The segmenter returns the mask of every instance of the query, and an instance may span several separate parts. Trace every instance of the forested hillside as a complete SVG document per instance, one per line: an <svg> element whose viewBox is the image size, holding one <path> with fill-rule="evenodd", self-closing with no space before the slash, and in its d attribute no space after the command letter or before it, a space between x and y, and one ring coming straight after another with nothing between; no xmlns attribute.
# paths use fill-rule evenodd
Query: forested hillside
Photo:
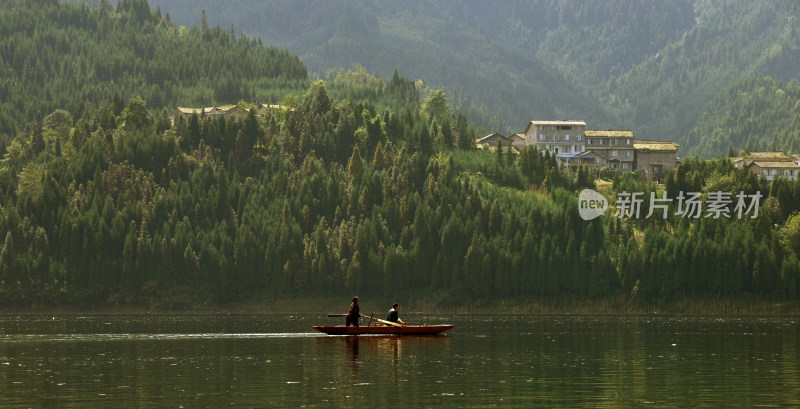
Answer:
<svg viewBox="0 0 800 409"><path fill-rule="evenodd" d="M307 85L301 93L283 96L280 106L258 113L252 100L240 102L243 114L172 117L174 110L151 106L132 84L124 101L114 92L85 102L73 95L58 97L70 102L35 119L14 118L12 139L3 145L0 178L0 307L141 306L159 309L211 308L224 304L303 297L383 297L447 306L481 306L502 300L522 304L535 300L614 300L626 305L659 305L673 301L748 299L783 301L800 297L800 182L768 182L745 170L735 170L728 160L686 160L659 185L643 181L637 173L601 174L613 183L595 184L596 170L558 167L555 158L529 147L516 154L509 149L475 150L476 131L465 115L453 113L447 94L437 89L420 96L416 82L394 72L390 79L377 78L358 65L351 71L337 71ZM649 200L643 203L640 218L616 218L613 207L605 216L588 221L579 217L577 193L588 186L600 190L613 205L620 192L665 193L674 199L682 192L701 192L705 209L715 191L762 196L759 211L736 217L735 199L723 208L731 217L684 217L673 200L665 217L649 217ZM742 104L752 103L745 90L763 88L753 103L775 94L787 107L797 85L782 89L779 82L763 78L732 89ZM90 21L99 8L47 2L52 20L71 14L76 21ZM166 18L138 26L141 50L157 48L159 26L172 27ZM188 90L212 89L220 66L207 65L200 76L181 84ZM127 67L156 65L155 55L123 53L119 65ZM277 76L266 83L283 90L303 81L302 72L295 78ZM267 55L272 50L244 37L237 39L252 55ZM120 18L146 3L122 2L115 13ZM227 33L202 27L185 30L201 38L208 32ZM140 9L143 19L157 19L158 11ZM110 83L98 83L98 90L116 91ZM26 13L4 4L0 12ZM724 103L708 111L726 112ZM70 83L58 75L51 83Z"/></svg>
<svg viewBox="0 0 800 409"><path fill-rule="evenodd" d="M796 152L800 151L800 84L796 79L786 84L768 77L755 77L738 82L712 100L701 112L696 125L688 134L687 139L697 142L687 153L702 156L716 155L720 152L731 151L738 156L740 150L751 151L775 151Z"/></svg>
<svg viewBox="0 0 800 409"><path fill-rule="evenodd" d="M741 1L699 2L695 3L696 24L681 37L647 58L631 70L618 78L609 91L617 103L629 106L634 112L634 123L643 129L649 134L676 140L688 151L701 141L694 137L688 137L691 127L708 127L702 123L708 118L696 116L702 107L718 96L724 98L731 85L763 75L780 80L785 84L800 77L796 67L800 66L800 38L798 22L798 3L793 1L759 2ZM765 140L778 139L785 129L773 125L759 130ZM775 111L780 103L777 98L762 109ZM703 151L710 156L724 154L724 150ZM769 147L764 145L753 148L764 149Z"/></svg>
<svg viewBox="0 0 800 409"><path fill-rule="evenodd" d="M121 0L115 8L107 1L89 7L85 4L47 0L16 0L0 3L0 143L4 147L16 134L22 125L40 120L57 108L67 109L80 115L83 109L97 109L117 96L124 101L137 95L147 100L150 107L174 109L175 105L209 105L238 102L243 99L255 102L281 101L287 90L302 90L307 86L306 69L297 56L276 48L263 46L260 39L237 36L233 32L206 25L189 29L175 25L163 17L158 9L152 11L146 0Z"/></svg>
<svg viewBox="0 0 800 409"><path fill-rule="evenodd" d="M797 1L699 0L650 1L634 0L583 0L488 2L391 2L379 0L353 0L344 2L304 1L239 2L230 5L212 1L158 0L158 4L186 24L197 22L203 9L210 13L212 20L296 50L314 73L334 68L348 68L355 61L388 77L394 68L434 85L445 84L453 97L453 106L490 131L520 131L530 119L585 119L592 127L633 129L640 138L674 140L682 145L681 157L691 152L707 156L724 155L728 142L721 149L693 148L702 141L689 130L709 128L698 114L705 105L737 83L763 75L786 83L799 78L796 66L800 66L799 9ZM774 125L760 130L765 141L778 140L785 130ZM768 149L770 143L752 148Z"/></svg>
<svg viewBox="0 0 800 409"><path fill-rule="evenodd" d="M645 306L669 301L756 296L765 300L795 299L800 291L798 252L800 182L767 184L746 171L736 171L725 159L712 162L688 161L667 177L666 192L673 198L680 191L765 193L757 218L693 218L677 217L673 204L667 218L619 219L612 214L586 222L578 216L577 190L594 184L592 172L563 173L552 158L529 147L521 155L457 148L462 135L475 136L463 117L427 115L426 105L407 99L414 83L400 78L385 84L379 98L401 109L379 111L363 97L373 89L345 82L345 74L338 85L350 87L353 100L330 98L325 82L314 82L293 109L275 109L263 117L252 114L238 118L192 116L171 126L169 119L148 113L144 101L135 97L123 107L106 106L76 120L69 112L57 110L47 116L44 125L18 135L2 161L0 231L6 232L0 251L0 303L5 306L57 306L140 305L166 309L209 307L224 303L303 296L382 296L427 302L433 305L480 305L497 299L522 302L540 297L563 300L619 298ZM619 191L653 193L660 188L627 174L615 176L614 186L603 192L613 199Z"/></svg>
<svg viewBox="0 0 800 409"><path fill-rule="evenodd" d="M498 6L489 2L472 2L467 6L458 2L431 2L347 1L335 3L317 0L221 3L210 1L160 0L153 2L170 11L176 21L194 24L205 9L211 20L225 26L232 24L239 30L297 51L311 71L323 73L330 69L348 68L353 63L363 64L370 71L388 77L395 68L411 78L420 78L433 88L443 85L448 87L454 107L488 130L520 131L531 118L585 118L601 126L614 126L614 113L607 111L556 66L550 66L533 52L507 39L520 23L510 15L512 2Z"/></svg>

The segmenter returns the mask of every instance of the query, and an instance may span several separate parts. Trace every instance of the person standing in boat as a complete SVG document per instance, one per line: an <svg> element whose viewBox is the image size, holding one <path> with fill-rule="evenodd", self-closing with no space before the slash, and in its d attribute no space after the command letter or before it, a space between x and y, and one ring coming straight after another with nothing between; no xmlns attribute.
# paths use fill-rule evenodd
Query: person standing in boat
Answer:
<svg viewBox="0 0 800 409"><path fill-rule="evenodd" d="M386 320L392 322L396 322L400 324L406 324L401 320L399 319L399 315L398 311L399 309L399 305L398 303L394 303L392 307L389 311L389 312L388 316Z"/></svg>
<svg viewBox="0 0 800 409"><path fill-rule="evenodd" d="M351 323L355 328L359 326L358 320L361 316L359 306L359 299L357 296L352 298L352 302L349 308L348 312L346 316L346 326L350 327Z"/></svg>

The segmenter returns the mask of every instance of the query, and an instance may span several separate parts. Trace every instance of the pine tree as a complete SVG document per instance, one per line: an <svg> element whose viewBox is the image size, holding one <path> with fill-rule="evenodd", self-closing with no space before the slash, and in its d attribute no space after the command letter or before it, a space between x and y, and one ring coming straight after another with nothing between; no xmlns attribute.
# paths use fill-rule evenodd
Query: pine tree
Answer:
<svg viewBox="0 0 800 409"><path fill-rule="evenodd" d="M357 182L360 181L361 176L363 172L363 163L358 146L356 144L353 148L352 154L348 162L348 172L352 180Z"/></svg>

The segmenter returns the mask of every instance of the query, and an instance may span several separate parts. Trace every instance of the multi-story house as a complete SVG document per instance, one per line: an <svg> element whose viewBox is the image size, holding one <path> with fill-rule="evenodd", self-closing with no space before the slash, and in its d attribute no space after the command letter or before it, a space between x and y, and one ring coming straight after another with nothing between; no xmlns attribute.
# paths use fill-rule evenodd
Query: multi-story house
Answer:
<svg viewBox="0 0 800 409"><path fill-rule="evenodd" d="M573 158L585 151L586 146L584 133L586 129L586 125L585 121L574 120L570 121L534 121L529 122L523 133L526 145L535 145L542 151L546 150L553 154L555 154L561 163L567 163L570 158Z"/></svg>
<svg viewBox="0 0 800 409"><path fill-rule="evenodd" d="M629 130L585 130L586 151L593 152L598 154L607 160L606 167L613 170L628 171L634 170L635 153L634 148L634 133Z"/></svg>
<svg viewBox="0 0 800 409"><path fill-rule="evenodd" d="M560 163L568 165L582 164L624 172L644 169L649 179L660 180L667 170L675 168L678 162L677 153L679 145L668 141L637 140L632 130L588 130L584 121L534 121L529 122L523 134L526 145L535 145L542 151L547 151L556 155Z"/></svg>

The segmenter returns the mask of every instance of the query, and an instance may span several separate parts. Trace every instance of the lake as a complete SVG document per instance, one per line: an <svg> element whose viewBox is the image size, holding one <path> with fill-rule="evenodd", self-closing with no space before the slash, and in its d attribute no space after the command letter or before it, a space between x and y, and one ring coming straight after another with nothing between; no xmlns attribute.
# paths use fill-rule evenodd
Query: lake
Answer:
<svg viewBox="0 0 800 409"><path fill-rule="evenodd" d="M405 321L455 324L455 328L440 336L378 336L336 337L314 332L311 325L332 325L344 320L319 314L289 315L263 314L0 314L0 408L168 407L477 407L800 407L800 336L797 317L708 317L420 314L400 313Z"/></svg>

